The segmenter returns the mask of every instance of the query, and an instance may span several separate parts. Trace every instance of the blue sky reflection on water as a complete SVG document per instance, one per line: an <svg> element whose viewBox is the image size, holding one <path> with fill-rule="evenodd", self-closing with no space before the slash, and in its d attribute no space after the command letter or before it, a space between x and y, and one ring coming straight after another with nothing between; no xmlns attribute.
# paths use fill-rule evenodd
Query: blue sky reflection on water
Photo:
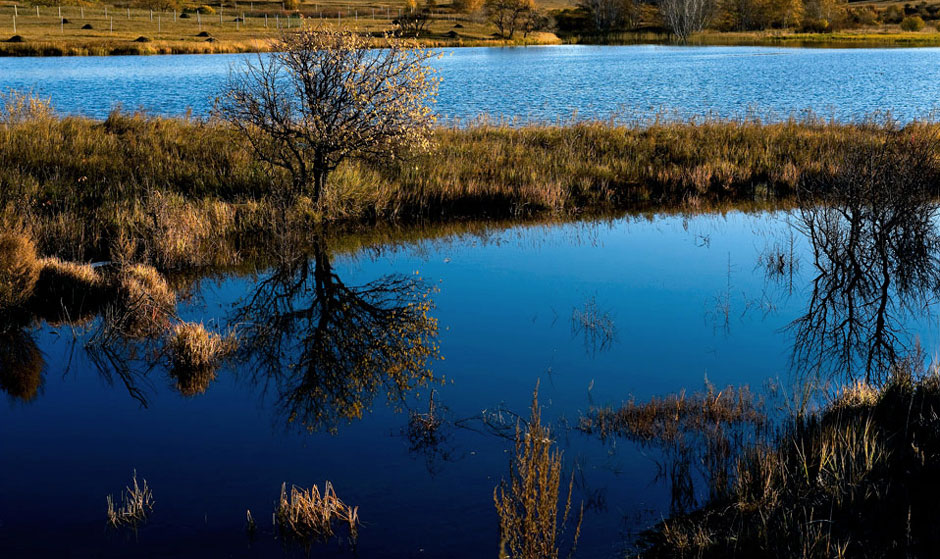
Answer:
<svg viewBox="0 0 940 559"><path fill-rule="evenodd" d="M340 422L335 433L308 433L287 425L273 392L264 393L244 364L226 368L203 395L185 399L171 388L172 382L159 367L138 380L149 406L143 409L116 378L108 383L76 348L69 328L45 326L34 336L47 362L41 393L31 402L6 401L0 404L3 443L0 453L0 552L83 556L101 548L101 556L179 556L270 556L281 548L270 535L270 516L282 481L307 486L330 479L343 499L361 507L360 555L366 557L478 557L495 553L499 538L491 491L507 473L510 444L473 417L500 409L525 414L537 381L546 419L551 420L566 456L566 470L576 469L577 497L592 500L579 550L584 556L613 557L624 544L624 534L650 524L668 512L669 494L655 479L657 453L621 441L614 446L566 429L589 407L701 387L706 377L717 386L748 384L759 390L771 379L787 379L792 338L786 326L803 311L812 268L800 239L795 245L800 264L791 281L771 281L757 259L766 248L790 237L785 215L730 213L722 215L640 217L591 223L521 226L484 235L465 235L333 257L334 273L348 286L364 285L388 274L418 275L440 289L434 296L443 360L433 367L444 383L435 387L437 404L446 408L445 441L436 454L412 453L402 433L409 415L377 397L361 421ZM152 486L157 504L151 521L136 540L104 531L105 495L121 490L135 468ZM222 326L259 279L250 276L203 280L181 308L181 317ZM593 348L573 327L571 314L591 300L615 322L616 336L608 348ZM250 548L243 532L245 509L252 509L262 532ZM926 345L936 340L936 327L928 322L911 326ZM407 398L405 408L425 409L427 389ZM56 526L56 538L47 537L49 526ZM55 503L68 503L66 515Z"/></svg>

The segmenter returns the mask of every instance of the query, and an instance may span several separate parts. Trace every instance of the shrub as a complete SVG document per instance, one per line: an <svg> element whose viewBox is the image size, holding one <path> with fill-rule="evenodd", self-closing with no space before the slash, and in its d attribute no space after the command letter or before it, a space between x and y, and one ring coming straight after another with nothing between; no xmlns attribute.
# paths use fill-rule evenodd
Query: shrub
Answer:
<svg viewBox="0 0 940 559"><path fill-rule="evenodd" d="M31 296L38 278L40 268L36 253L35 247L31 239L22 233L5 232L0 234L0 308L7 308L16 306L24 302Z"/></svg>
<svg viewBox="0 0 940 559"><path fill-rule="evenodd" d="M284 0L283 3L284 9L290 11L297 11L300 7L300 0Z"/></svg>
<svg viewBox="0 0 940 559"><path fill-rule="evenodd" d="M829 21L824 19L807 19L803 21L802 29L804 32L817 33L825 33L830 31L831 27Z"/></svg>
<svg viewBox="0 0 940 559"><path fill-rule="evenodd" d="M203 5L199 7L195 10L202 14L207 15L211 15L216 14L216 11L211 6L205 5Z"/></svg>
<svg viewBox="0 0 940 559"><path fill-rule="evenodd" d="M913 32L920 31L925 28L925 23L923 19L919 16L908 16L903 19L900 24L901 29L905 31Z"/></svg>

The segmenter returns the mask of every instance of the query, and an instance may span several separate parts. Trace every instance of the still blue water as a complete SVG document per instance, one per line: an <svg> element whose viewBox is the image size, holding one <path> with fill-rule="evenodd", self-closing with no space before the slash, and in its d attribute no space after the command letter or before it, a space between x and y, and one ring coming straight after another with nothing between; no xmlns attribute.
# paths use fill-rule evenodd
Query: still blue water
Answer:
<svg viewBox="0 0 940 559"><path fill-rule="evenodd" d="M708 115L737 118L752 115L777 119L812 111L820 115L844 120L859 119L879 110L904 121L928 117L937 106L940 77L940 49L819 49L740 47L602 46L548 46L516 48L468 48L447 50L436 65L443 80L436 109L443 118L467 120L483 115L513 119L551 121L578 118L647 118L657 114L681 118ZM206 114L233 64L238 64L245 55L193 55L140 57L0 58L0 88L30 89L51 99L60 112L103 118L117 104L129 110L143 108L155 114L180 115L191 109L197 116Z"/></svg>
<svg viewBox="0 0 940 559"><path fill-rule="evenodd" d="M40 394L28 402L3 397L0 405L0 556L110 557L147 556L183 557L278 556L281 544L271 535L271 516L283 481L307 487L332 480L341 499L360 507L360 557L483 557L496 555L499 539L492 490L508 473L511 444L479 419L501 409L525 415L537 382L544 411L564 452L566 474L575 471L575 500L588 500L579 557L616 557L636 532L668 514L669 492L655 479L657 454L623 442L611 445L569 429L589 407L701 387L706 378L717 386L748 384L759 390L770 380L788 382L793 342L789 324L806 310L810 280L815 273L805 240L794 233L784 215L731 213L724 215L630 217L600 222L518 227L482 234L466 234L333 256L335 276L349 286L366 285L390 273L420 278L436 286L434 316L439 320L441 361L434 363L436 401L445 411L444 442L431 453L411 452L402 433L409 413L378 396L360 420L339 423L334 434L293 428L278 410L277 394L252 381L254 371L244 362L225 367L203 395L182 397L161 367L134 373L148 407L131 398L121 379L98 374L82 351L83 332L42 324L33 334L46 362ZM180 305L180 316L225 330L233 313L266 275L234 276L200 280ZM156 505L150 522L136 535L105 530L105 495L119 493L135 469L152 486ZM616 330L608 346L595 345L577 329L573 314L592 300ZM797 265L784 277L769 277L760 257L770 248L791 244ZM926 347L936 347L937 329L929 317L907 324ZM426 410L427 387L407 397L405 408ZM250 542L244 531L246 508L259 520L259 534ZM317 557L338 547L329 544L314 549Z"/></svg>

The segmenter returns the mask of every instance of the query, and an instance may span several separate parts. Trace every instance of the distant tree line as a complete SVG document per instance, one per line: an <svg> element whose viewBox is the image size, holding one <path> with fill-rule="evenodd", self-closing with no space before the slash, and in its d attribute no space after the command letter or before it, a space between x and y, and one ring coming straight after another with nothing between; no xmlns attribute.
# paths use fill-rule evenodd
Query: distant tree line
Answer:
<svg viewBox="0 0 940 559"><path fill-rule="evenodd" d="M773 29L786 29L816 33L836 31L840 29L895 25L906 31L921 31L928 22L940 20L940 5L916 4L892 5L887 7L853 6L844 0L579 0L577 7L553 12L552 16L559 32L571 34L606 34L618 32L644 30L665 30L682 39L705 29L721 31L755 31Z"/></svg>

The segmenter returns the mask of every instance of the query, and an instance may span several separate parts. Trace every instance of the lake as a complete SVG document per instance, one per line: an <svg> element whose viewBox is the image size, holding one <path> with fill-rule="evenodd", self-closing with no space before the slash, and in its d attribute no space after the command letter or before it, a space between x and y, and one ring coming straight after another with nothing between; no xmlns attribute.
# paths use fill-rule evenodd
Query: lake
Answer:
<svg viewBox="0 0 940 559"><path fill-rule="evenodd" d="M937 106L937 85L940 81L940 49L818 49L745 47L602 46L543 46L511 48L463 48L443 51L443 58L435 62L442 80L436 111L446 119L475 119L481 115L525 121L548 121L618 117L627 121L661 116L686 119L705 115L740 118L751 116L779 119L811 111L823 117L844 120L858 119L883 111L902 121L929 117ZM206 115L232 64L238 64L245 55L192 55L49 58L0 58L0 91L8 88L27 89L51 98L58 111L102 118L118 104L128 110L142 108L154 114L179 115L190 109L197 115Z"/></svg>
<svg viewBox="0 0 940 559"><path fill-rule="evenodd" d="M812 259L812 244L797 214L728 212L724 214L649 214L567 223L461 226L401 233L401 241L363 245L340 239L320 240L311 255L289 268L267 262L201 277L176 278L180 319L202 322L215 331L238 330L244 352L221 369L203 393L179 389L161 358L136 341L114 345L100 342L101 318L76 324L36 322L13 336L0 337L0 384L7 393L0 403L0 556L194 557L279 556L282 543L274 538L271 517L283 482L306 487L331 481L342 500L360 508L358 552L363 557L493 557L500 543L493 490L508 474L516 417L525 417L536 386L543 413L564 452L565 477L574 475L574 502L586 504L579 557L615 557L631 545L634 535L669 514L673 491L661 477L665 457L657 450L626 441L604 441L575 429L590 408L705 386L750 385L755 392L768 393L770 382L786 390L804 363L795 348L816 348L815 340L831 341L839 323L838 307L854 295L843 288L818 296L827 264ZM936 347L938 328L926 305L895 305L922 292L908 281L908 293L892 293L887 319L896 346ZM135 472L151 486L155 501L152 519L136 533L105 528L106 495L119 493ZM393 358L408 359L417 343L437 343L441 358L427 363L432 380L398 383L401 369ZM442 424L433 441L409 436L410 414L427 412L431 392ZM385 311L427 299L434 323ZM836 374L854 366L819 346L818 354ZM314 547L314 555L344 555L340 545L333 541ZM252 539L246 536L246 510L251 510L259 529ZM861 324L853 340L867 339L875 319ZM396 350L394 331L415 334Z"/></svg>

